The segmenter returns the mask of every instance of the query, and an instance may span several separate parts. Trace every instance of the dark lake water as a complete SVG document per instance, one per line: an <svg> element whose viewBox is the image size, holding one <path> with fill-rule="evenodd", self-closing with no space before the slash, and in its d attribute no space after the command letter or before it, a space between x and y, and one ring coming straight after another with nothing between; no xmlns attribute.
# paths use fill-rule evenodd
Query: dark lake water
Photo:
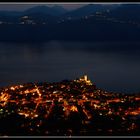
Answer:
<svg viewBox="0 0 140 140"><path fill-rule="evenodd" d="M75 79L83 75L83 74L87 74L92 81L92 82L96 84L98 88L104 89L108 91L114 91L130 93L136 92L140 92L140 42L131 42L127 43L115 42L101 42L97 43L91 42L70 42L50 41L52 42L40 43L33 43L35 44L27 43L0 43L0 86L5 86L9 85L30 82L54 82L60 81L64 79Z"/></svg>

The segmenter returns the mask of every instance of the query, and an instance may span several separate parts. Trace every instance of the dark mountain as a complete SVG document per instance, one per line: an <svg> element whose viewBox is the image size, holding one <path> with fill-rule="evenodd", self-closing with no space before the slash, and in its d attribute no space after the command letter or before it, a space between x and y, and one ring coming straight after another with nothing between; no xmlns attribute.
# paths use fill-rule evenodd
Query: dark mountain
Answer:
<svg viewBox="0 0 140 140"><path fill-rule="evenodd" d="M118 7L120 5L115 4L117 5L113 5L109 4L111 5L107 4L109 5L97 4L90 4L85 6L84 6L73 11L67 13L62 17L69 17L67 16L74 18L80 18L84 16L89 16L87 15L93 14L97 12L105 12L103 11L114 9Z"/></svg>
<svg viewBox="0 0 140 140"><path fill-rule="evenodd" d="M56 11L59 12L59 15L65 14L67 12L67 10L61 6L56 5L51 8ZM57 14L58 14L58 13Z"/></svg>
<svg viewBox="0 0 140 140"><path fill-rule="evenodd" d="M0 13L0 19L5 18L10 20L14 20L19 19L24 21L24 25L17 24L13 25L5 24L0 25L0 41L40 41L57 40L61 40L96 41L140 41L140 19L139 15L140 11L140 6L132 4L130 5L126 4L122 5L108 5L90 4L68 13L61 16L58 13L56 16L56 9L61 9L61 14L63 10L59 7L54 7L38 6L25 11L20 13L20 15L16 14L8 16L4 13L2 18ZM69 16L74 17L69 20L63 20L63 22L58 22L58 17L64 18ZM130 18L133 21L137 21L137 24L129 23ZM33 24L28 24L32 20L37 24L31 25ZM94 17L89 15L94 13ZM96 12L100 12L102 14L97 14ZM23 18L24 16L28 16L28 18ZM87 17L80 18L85 15ZM44 22L49 24L41 24Z"/></svg>
<svg viewBox="0 0 140 140"><path fill-rule="evenodd" d="M46 13L41 13L35 12L33 13L26 13L28 14L23 13L22 15L23 16L19 17L20 21L23 21L21 20L22 18L21 17L28 16L29 18L29 20L31 20L35 22L37 24L41 24L45 23L49 24L52 23L50 24L55 24L57 20L57 17L50 15Z"/></svg>
<svg viewBox="0 0 140 140"><path fill-rule="evenodd" d="M36 23L53 23L53 22L55 23L57 19L57 16L61 16L60 15L65 13L66 12L68 11L63 8L64 7L58 6L49 7L47 6L38 6L34 7L22 12L12 11L0 11L0 21L9 22L9 23L13 22L11 23L16 23L20 22L22 17L27 16Z"/></svg>
<svg viewBox="0 0 140 140"><path fill-rule="evenodd" d="M31 19L29 20L34 20L36 23L49 22L49 23L56 22L58 14L60 16L62 14L66 12L67 11L63 8L59 6L50 7L44 6L37 6L32 8L31 8L22 12L23 11L0 11L0 24L1 22L6 23L18 23L22 21L22 17L27 16Z"/></svg>
<svg viewBox="0 0 140 140"><path fill-rule="evenodd" d="M0 11L0 16L17 16L21 15L21 12L15 11Z"/></svg>
<svg viewBox="0 0 140 140"><path fill-rule="evenodd" d="M131 20L136 21L140 21L140 5L138 4L121 4L118 8L114 9L112 9L108 14L107 12L107 16L116 18L124 20L128 20L126 21Z"/></svg>
<svg viewBox="0 0 140 140"><path fill-rule="evenodd" d="M18 22L18 18L17 17L21 16L22 13L21 12L13 11L0 11L0 21L9 22L14 22L14 23Z"/></svg>
<svg viewBox="0 0 140 140"><path fill-rule="evenodd" d="M54 16L59 16L65 13L66 12L68 11L63 8L59 6L50 7L46 6L37 6L32 8L31 8L25 11L24 14L26 14L39 13L43 14L41 13Z"/></svg>

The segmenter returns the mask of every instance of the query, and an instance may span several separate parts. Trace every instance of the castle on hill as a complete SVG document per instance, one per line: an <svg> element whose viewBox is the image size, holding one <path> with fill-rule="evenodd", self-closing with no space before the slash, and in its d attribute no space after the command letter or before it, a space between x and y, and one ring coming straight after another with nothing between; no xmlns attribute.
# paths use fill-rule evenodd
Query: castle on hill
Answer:
<svg viewBox="0 0 140 140"><path fill-rule="evenodd" d="M92 82L89 80L87 75L85 75L80 78L76 80L73 81L79 82L83 82L87 84L88 85L92 85Z"/></svg>

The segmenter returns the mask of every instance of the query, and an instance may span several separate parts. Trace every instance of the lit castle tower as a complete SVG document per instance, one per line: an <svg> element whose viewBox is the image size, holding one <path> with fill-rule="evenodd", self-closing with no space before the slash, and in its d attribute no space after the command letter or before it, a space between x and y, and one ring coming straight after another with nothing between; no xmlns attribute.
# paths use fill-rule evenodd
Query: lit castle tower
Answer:
<svg viewBox="0 0 140 140"><path fill-rule="evenodd" d="M89 80L87 75L82 76L80 79L77 80L75 80L73 81L79 82L83 82L87 84L88 85L92 85L92 82Z"/></svg>

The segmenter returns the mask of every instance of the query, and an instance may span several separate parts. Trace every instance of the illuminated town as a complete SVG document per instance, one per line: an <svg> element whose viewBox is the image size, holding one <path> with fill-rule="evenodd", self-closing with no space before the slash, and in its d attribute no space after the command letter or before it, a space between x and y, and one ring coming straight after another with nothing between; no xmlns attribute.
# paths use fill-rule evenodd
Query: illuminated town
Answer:
<svg viewBox="0 0 140 140"><path fill-rule="evenodd" d="M78 79L74 80L64 80L60 82L50 83L30 83L18 85L2 88L0 90L0 124L2 124L0 127L0 136L41 136L80 136L117 135L139 135L140 125L140 94L128 94L108 92L97 88L95 84L90 81L86 75Z"/></svg>

